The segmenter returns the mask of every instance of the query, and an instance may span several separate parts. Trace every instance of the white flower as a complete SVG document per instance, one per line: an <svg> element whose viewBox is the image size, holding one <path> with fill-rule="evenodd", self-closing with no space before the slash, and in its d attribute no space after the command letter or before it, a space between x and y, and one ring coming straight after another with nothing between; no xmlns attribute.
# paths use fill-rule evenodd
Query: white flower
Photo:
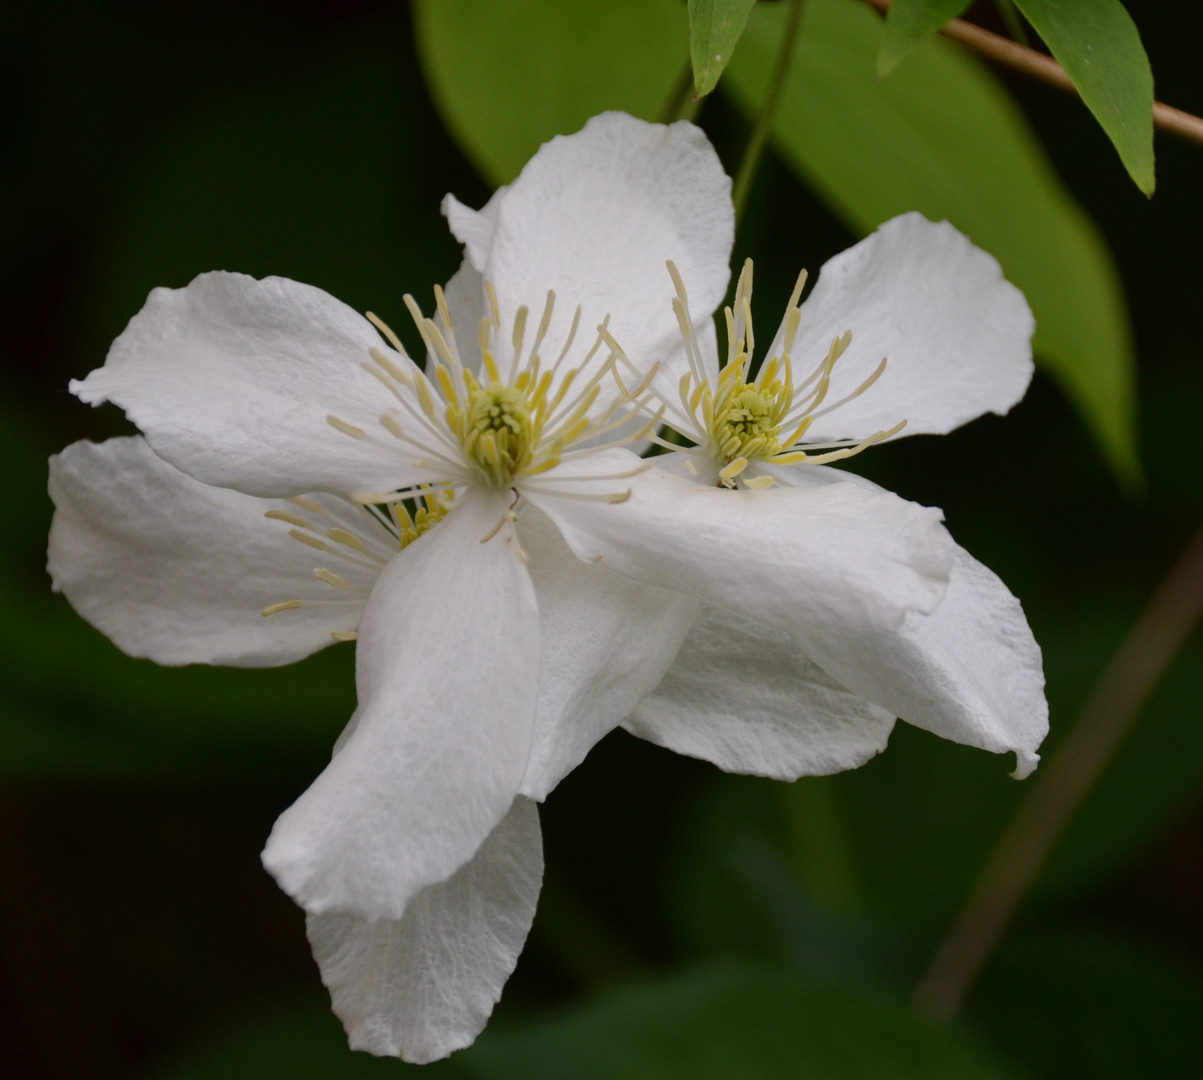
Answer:
<svg viewBox="0 0 1203 1080"><path fill-rule="evenodd" d="M530 928L542 868L536 802L624 717L636 732L731 766L710 744L741 742L734 766L796 775L798 756L845 768L869 737L883 744L893 700L868 685L878 651L894 649L913 619L940 619L956 550L935 512L855 481L732 492L649 467L621 445L658 416L647 387L689 364L665 260L691 285L698 317L685 338L706 341L727 281L733 222L728 182L703 134L686 123L663 127L608 113L574 136L553 140L480 212L448 199L444 210L467 255L429 321L409 302L429 353L422 371L380 321L366 319L319 290L282 279L208 273L181 290L157 289L113 346L104 366L71 387L85 402L120 404L145 437L76 444L52 461L51 575L78 610L128 652L164 663L286 664L336 639L356 638L358 708L326 769L277 823L263 855L266 866L308 913L310 941L354 1047L426 1062L470 1043L484 1024ZM697 710L696 739L674 734L707 678L723 683ZM668 671L663 690L636 708ZM712 668L693 670L710 648Z"/></svg>
<svg viewBox="0 0 1203 1080"><path fill-rule="evenodd" d="M875 484L826 464L903 434L945 433L987 411L1003 414L1022 396L1032 375L1030 340L1034 322L1022 294L1005 280L998 264L949 225L908 213L826 264L810 297L799 306L806 276L801 274L781 324L754 378L750 261L739 279L733 307L726 309L728 356L720 369L712 327L699 334L689 316L683 275L670 264L685 350L674 357L655 376L665 423L697 445L656 459L662 467L713 486L712 498L740 501L749 544L757 544L778 515L778 500L816 505L836 491L888 498ZM995 575L958 546L952 553L948 590L937 606L913 605L897 623L791 632L748 604L738 608L708 587L645 572L645 578L691 592L706 604L665 680L625 724L629 731L678 751L710 760L724 769L789 779L856 767L884 748L896 717L958 742L1017 755L1017 777L1033 771L1048 724L1041 655L1018 602ZM638 577L648 561L622 537L642 529L646 548L675 535L690 535L690 512L641 514L653 497L649 492L610 522L605 543L598 543L587 516L568 510L560 523L578 555L603 555L611 569ZM733 580L743 577L738 555L728 569ZM808 528L801 543L823 542ZM647 476L636 488L639 493L658 481ZM583 532L574 541L567 515Z"/></svg>
<svg viewBox="0 0 1203 1080"><path fill-rule="evenodd" d="M639 345L648 364L679 344L663 259L680 258L697 275L708 311L721 300L733 228L727 180L704 135L687 123L664 129L615 114L545 148L481 216L449 204L453 219L491 223L490 256L457 273L431 322L414 310L431 355L423 372L387 331L315 288L284 280L207 273L182 290L156 289L97 370L71 388L84 402L120 404L145 437L76 444L52 461L51 488L57 507L48 560L56 588L127 652L166 663L279 664L356 634L358 710L326 770L277 823L264 854L265 865L308 913L314 950L354 1046L417 1060L437 1058L473 1040L512 970L533 914L542 863L534 806L659 681L693 619L693 600L635 584L576 559L530 498L614 505L644 464L629 451L588 447L627 440L643 426L614 430L630 405L610 371L615 359L597 329L603 324ZM426 500L438 522L416 538L402 514L405 500Z"/></svg>

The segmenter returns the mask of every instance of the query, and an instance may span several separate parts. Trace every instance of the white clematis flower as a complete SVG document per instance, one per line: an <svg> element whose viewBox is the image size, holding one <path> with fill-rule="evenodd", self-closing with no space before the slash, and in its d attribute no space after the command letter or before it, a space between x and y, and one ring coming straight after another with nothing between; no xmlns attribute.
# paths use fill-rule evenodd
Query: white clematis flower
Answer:
<svg viewBox="0 0 1203 1080"><path fill-rule="evenodd" d="M530 499L615 505L644 463L621 448L647 421L618 430L633 406L611 373L615 360L599 326L637 342L649 367L679 343L662 260L680 258L697 274L709 309L721 300L733 230L727 179L703 134L687 123L665 128L613 114L545 147L482 216L448 204L453 221L488 219L492 232L488 258L465 262L429 321L409 302L430 355L423 371L389 331L317 289L282 279L206 273L181 290L157 289L113 346L105 365L71 387L84 402L119 404L145 436L74 445L51 462L51 488L57 507L48 560L55 587L129 653L167 663L285 664L339 639L356 638L358 709L329 766L275 825L263 861L307 913L315 954L355 1047L427 1061L472 1042L512 970L533 915L541 869L539 829L532 801L541 799L662 677L696 613L692 598L641 586L577 559Z"/></svg>
<svg viewBox="0 0 1203 1080"><path fill-rule="evenodd" d="M277 823L263 855L267 868L308 913L309 938L353 1047L428 1062L472 1042L521 951L537 898L542 859L535 806L603 735L629 716L632 729L672 746L689 695L720 671L723 688L697 711L698 754L725 730L740 768L797 775L799 759L844 768L889 731L891 703L834 661L852 655L871 669L875 650L895 648L912 619L939 618L957 554L938 513L851 480L737 493L652 468L623 447L661 414L649 396L667 372L689 364L666 259L694 291L697 324L686 314L688 347L710 338L709 317L725 290L733 228L729 183L705 137L688 123L665 128L611 113L542 148L515 183L475 212L449 198L444 209L467 258L428 320L409 302L429 354L421 369L382 322L366 319L319 290L282 279L207 273L182 290L157 289L113 346L104 366L71 387L86 403L116 402L145 436L71 447L52 461L51 576L77 609L132 654L167 663L286 664L334 640L356 639L357 709L327 768ZM636 708L669 672L649 712ZM710 670L689 670L710 648Z"/></svg>
<svg viewBox="0 0 1203 1080"><path fill-rule="evenodd" d="M713 333L699 334L690 318L683 273L669 264L685 350L655 375L665 422L694 445L688 449L662 442L671 455L655 459L664 468L731 492L743 504L750 538L772 517L774 497L807 501L850 486L880 496L882 488L827 464L903 434L944 433L987 411L1003 414L1022 396L1032 375L1030 339L1035 324L1022 294L1005 280L997 263L950 226L910 213L886 223L876 233L825 265L814 291L802 305L803 273L755 378L750 371L753 355L751 262L746 265L726 317L728 356L720 367ZM956 547L946 595L933 611L914 606L898 624L849 634L789 635L755 612L733 621L729 605L707 604L663 683L625 724L632 733L727 769L787 779L855 767L884 748L896 716L957 742L1017 755L1016 777L1033 771L1048 724L1041 655L1019 604L993 572ZM610 568L624 569L612 552Z"/></svg>

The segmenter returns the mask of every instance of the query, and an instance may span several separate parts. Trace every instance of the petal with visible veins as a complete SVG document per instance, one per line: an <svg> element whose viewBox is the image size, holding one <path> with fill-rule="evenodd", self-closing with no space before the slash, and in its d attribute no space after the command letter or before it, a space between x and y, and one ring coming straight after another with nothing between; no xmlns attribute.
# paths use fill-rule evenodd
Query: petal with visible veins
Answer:
<svg viewBox="0 0 1203 1080"><path fill-rule="evenodd" d="M483 542L509 507L504 492L470 491L442 521L401 552L381 573L361 620L357 653L358 714L355 727L327 768L276 823L263 854L263 862L289 894L311 914L344 913L371 919L399 919L417 891L448 878L472 855L512 805L527 766L534 722L540 658L538 615L530 579L504 529Z"/></svg>
<svg viewBox="0 0 1203 1080"><path fill-rule="evenodd" d="M370 921L346 914L308 915L307 933L335 1010L347 1030L351 1048L416 1063L432 1062L470 1044L483 1028L520 954L534 917L544 865L536 804L520 796L472 858L447 880L424 888L411 899L400 919Z"/></svg>
<svg viewBox="0 0 1203 1080"><path fill-rule="evenodd" d="M56 509L50 532L48 567L55 589L64 593L74 608L127 653L166 665L201 663L253 667L288 664L332 643L332 632L355 630L375 572L296 542L284 522L264 520L268 510L323 520L291 502L261 499L198 482L156 456L142 437L123 437L96 444L81 440L50 459L50 493ZM315 578L314 569L328 565L362 592L341 592ZM315 603L264 618L261 610L292 598ZM337 513L337 498L318 497L329 512ZM346 515L358 511L343 503Z"/></svg>

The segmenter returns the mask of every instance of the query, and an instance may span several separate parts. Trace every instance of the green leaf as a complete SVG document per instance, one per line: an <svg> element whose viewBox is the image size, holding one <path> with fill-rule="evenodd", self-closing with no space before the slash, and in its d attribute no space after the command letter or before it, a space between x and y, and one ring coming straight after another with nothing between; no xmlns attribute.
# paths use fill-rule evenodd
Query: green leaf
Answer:
<svg viewBox="0 0 1203 1080"><path fill-rule="evenodd" d="M648 120L658 117L686 61L680 0L481 0L418 0L414 7L419 53L431 92L447 124L465 152L492 183L509 183L542 143L553 136L577 131L592 115L614 108Z"/></svg>
<svg viewBox="0 0 1203 1080"><path fill-rule="evenodd" d="M696 96L700 98L710 93L716 86L746 25L755 0L689 0L688 9L690 28L690 46Z"/></svg>
<svg viewBox="0 0 1203 1080"><path fill-rule="evenodd" d="M1015 0L1016 4L1069 75L1082 98L1110 138L1131 178L1145 195L1152 195L1155 187L1153 136L1153 76L1137 27L1119 0Z"/></svg>
<svg viewBox="0 0 1203 1080"><path fill-rule="evenodd" d="M876 71L879 78L886 76L917 46L925 42L940 30L948 21L961 15L973 0L894 0L887 13L885 29L877 59Z"/></svg>
<svg viewBox="0 0 1203 1080"><path fill-rule="evenodd" d="M876 1080L999 1080L1014 1075L961 1033L920 1022L903 1002L883 992L858 991L766 967L743 966L678 975L602 997L558 1016L505 1031L487 1031L477 1044L456 1059L478 1080L726 1080L735 1076L749 1080L843 1080L850 1077L872 1077Z"/></svg>
<svg viewBox="0 0 1203 1080"><path fill-rule="evenodd" d="M881 43L882 21L864 5L850 0L810 0L795 59L776 114L773 136L790 164L854 230L865 234L899 213L917 209L933 220L945 218L1000 261L1008 278L1024 291L1038 321L1034 345L1038 361L1062 385L1123 482L1134 485L1140 477L1134 437L1135 386L1131 334L1116 269L1100 234L1059 181L1023 117L995 80L978 62L946 42L934 40L916 50L909 63L884 82L876 80L873 66ZM754 116L764 93L786 13L777 5L756 9L724 83L747 113Z"/></svg>

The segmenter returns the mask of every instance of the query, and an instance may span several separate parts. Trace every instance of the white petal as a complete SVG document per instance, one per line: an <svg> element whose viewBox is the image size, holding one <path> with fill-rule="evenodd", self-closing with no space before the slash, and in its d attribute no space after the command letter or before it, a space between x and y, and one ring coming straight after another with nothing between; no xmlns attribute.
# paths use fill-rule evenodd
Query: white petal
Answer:
<svg viewBox="0 0 1203 1080"><path fill-rule="evenodd" d="M386 491L432 477L412 464L416 452L392 438L379 424L381 413L397 404L385 388L363 369L371 346L390 352L367 319L319 289L273 276L259 281L245 275L220 272L200 275L184 289L157 288L111 347L104 366L70 387L83 401L96 405L109 400L123 408L162 458L201 481L261 496L290 496L312 491L343 493ZM371 438L355 438L327 423L329 414L366 432Z"/></svg>
<svg viewBox="0 0 1203 1080"><path fill-rule="evenodd" d="M947 593L937 610L926 616L912 612L895 632L824 643L811 655L847 684L912 724L954 741L997 752L1015 751L1018 759L1016 774L1021 778L1031 773L1039 759L1036 751L1049 729L1040 651L1018 601L995 574L957 546ZM869 491L883 490L863 477L832 468L797 465L774 467L771 471L778 482L809 486L854 483Z"/></svg>
<svg viewBox="0 0 1203 1080"><path fill-rule="evenodd" d="M399 554L381 574L361 621L357 651L358 723L337 754L308 790L278 819L263 854L264 863L284 889L310 913L400 919L410 898L423 887L445 880L468 860L510 807L523 776L531 744L539 663L539 631L533 589L505 528L483 543L508 507L505 493L470 492L447 517Z"/></svg>
<svg viewBox="0 0 1203 1080"><path fill-rule="evenodd" d="M627 501L615 504L572 497L571 475L620 471L624 461L638 460L618 450L559 465L539 485L525 484L522 491L555 522L578 558L601 560L609 569L643 582L685 593L794 637L808 650L811 639L897 627L909 610L931 611L943 596L954 546L941 524L941 512L847 482L811 489L775 488L759 491L730 491L688 482L653 468L634 477L588 484L596 493L630 490Z"/></svg>
<svg viewBox="0 0 1203 1080"><path fill-rule="evenodd" d="M472 372L478 372L481 365L478 328L484 313L484 298L483 279L466 256L458 270L447 283L444 289L445 297L453 325L453 333L457 350L461 363ZM433 370L428 359L427 370Z"/></svg>
<svg viewBox="0 0 1203 1080"><path fill-rule="evenodd" d="M805 775L824 775L860 766L886 747L895 716L845 689L810 660L789 639L714 608L706 608L696 622L663 682L639 704L624 725L628 731L677 752L707 760L727 771L791 781Z"/></svg>
<svg viewBox="0 0 1203 1080"><path fill-rule="evenodd" d="M872 634L813 655L842 681L910 723L957 742L1000 753L1014 751L1017 755L1016 776L1023 778L1035 768L1040 756L1036 752L1049 729L1041 654L1018 601L994 573L958 547L948 590L941 605L929 615L910 614L898 632Z"/></svg>
<svg viewBox="0 0 1203 1080"><path fill-rule="evenodd" d="M411 900L400 920L369 921L349 915L308 915L308 937L337 1014L346 1028L351 1048L416 1063L432 1062L470 1044L484 1027L519 956L533 920L543 872L542 846L536 804L520 797L471 859L446 881L426 887Z"/></svg>
<svg viewBox="0 0 1203 1080"><path fill-rule="evenodd" d="M141 438L114 438L100 445L81 440L50 459L50 495L57 507L50 532L48 567L56 591L62 591L76 610L127 653L168 665L195 663L264 666L289 663L332 643L331 632L355 630L375 573L293 540L288 522L265 519L265 512L276 510L319 521L324 519L288 501L260 499L200 483L158 458ZM316 568L329 568L363 592L344 592L315 578ZM263 617L263 608L295 598L318 604Z"/></svg>
<svg viewBox="0 0 1203 1080"><path fill-rule="evenodd" d="M445 195L441 208L453 235L465 247L465 259L478 273L482 273L491 253L500 205L510 185L503 185L496 190L483 208L477 212L468 207L451 194Z"/></svg>
<svg viewBox="0 0 1203 1080"><path fill-rule="evenodd" d="M973 245L948 222L933 224L915 212L889 221L873 234L825 264L813 292L802 307L800 328L792 354L796 379L803 378L824 358L833 338L852 330L851 346L835 365L825 403L831 405L855 391L887 357L886 372L861 396L816 419L805 435L808 441L866 437L906 419L902 434L945 433L986 412L1005 413L1023 396L1033 372L1030 340L1035 324L1023 294L1006 280L996 259Z"/></svg>
<svg viewBox="0 0 1203 1080"><path fill-rule="evenodd" d="M655 687L669 667L692 622L697 606L692 598L638 584L598 566L584 564L572 554L551 522L533 507L521 519L519 535L525 550L538 604L542 646L537 716L530 761L520 791L530 798L541 800L583 759L595 743L627 717L638 701Z"/></svg>
<svg viewBox="0 0 1203 1080"><path fill-rule="evenodd" d="M597 326L609 315L611 332L634 362L651 363L680 340L672 305L674 290L665 262L673 259L689 287L693 317L701 324L718 305L726 289L734 223L729 180L703 132L685 121L668 127L643 122L621 113L607 113L591 119L580 133L554 138L537 152L499 203L486 262L477 266L496 289L507 321L521 304L530 308L532 328L542 315L548 289L556 292L555 312L541 354L551 362L563 347L577 304L583 310L572 356L579 359L594 344ZM460 225L474 263L485 247L478 236Z"/></svg>

